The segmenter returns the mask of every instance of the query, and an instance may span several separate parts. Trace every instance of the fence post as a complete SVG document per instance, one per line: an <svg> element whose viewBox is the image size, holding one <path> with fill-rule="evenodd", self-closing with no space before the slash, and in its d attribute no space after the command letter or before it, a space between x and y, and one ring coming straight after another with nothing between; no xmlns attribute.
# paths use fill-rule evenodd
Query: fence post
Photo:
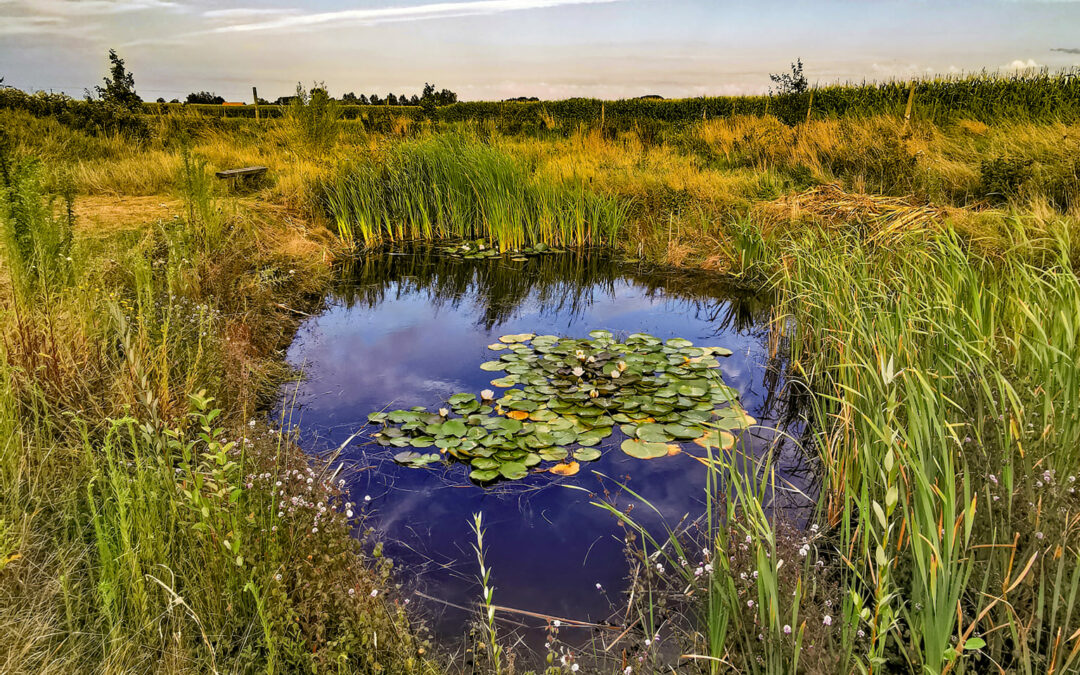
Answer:
<svg viewBox="0 0 1080 675"><path fill-rule="evenodd" d="M255 110L255 118L257 122L260 120L259 104L258 99L257 90L255 86L252 87L253 98Z"/></svg>
<svg viewBox="0 0 1080 675"><path fill-rule="evenodd" d="M811 89L806 118L806 123L808 124L811 118L813 99L814 95L814 91L815 90Z"/></svg>
<svg viewBox="0 0 1080 675"><path fill-rule="evenodd" d="M913 79L910 84L909 94L906 106L904 121L904 130L906 130L909 124L912 112L915 87L915 80Z"/></svg>

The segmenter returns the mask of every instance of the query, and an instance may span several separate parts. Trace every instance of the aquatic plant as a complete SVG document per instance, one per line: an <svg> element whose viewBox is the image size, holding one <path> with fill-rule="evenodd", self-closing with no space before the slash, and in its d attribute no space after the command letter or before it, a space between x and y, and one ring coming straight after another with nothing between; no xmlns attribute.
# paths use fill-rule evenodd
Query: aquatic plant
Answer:
<svg viewBox="0 0 1080 675"><path fill-rule="evenodd" d="M335 223L339 236L348 243L366 246L403 240L482 239L502 252L541 244L579 247L612 243L625 217L625 207L619 199L593 191L582 180L539 181L521 160L509 153L465 135L444 135L400 145L382 162L357 161L342 167L322 188L326 210Z"/></svg>
<svg viewBox="0 0 1080 675"><path fill-rule="evenodd" d="M581 462L595 461L602 455L598 447L611 436L617 424L624 437L619 449L637 459L652 459L682 452L680 444L690 440L704 448L730 448L734 443L732 432L755 423L738 403L738 393L723 382L717 358L731 353L723 347L697 347L681 337L664 341L644 333L634 333L621 343L607 330L593 330L587 339L560 338L554 335L515 334L503 336L488 348L500 353L499 359L480 363L481 370L506 373L490 382L505 391L498 399L492 389L480 394L457 393L447 400L448 407L433 413L422 407L369 414L368 421L385 425L373 436L380 445L412 449L396 454L396 462L420 468L440 460L441 453L469 464L473 481L519 480L543 462L553 463L541 469L560 476L578 473ZM416 452L434 446L441 452Z"/></svg>

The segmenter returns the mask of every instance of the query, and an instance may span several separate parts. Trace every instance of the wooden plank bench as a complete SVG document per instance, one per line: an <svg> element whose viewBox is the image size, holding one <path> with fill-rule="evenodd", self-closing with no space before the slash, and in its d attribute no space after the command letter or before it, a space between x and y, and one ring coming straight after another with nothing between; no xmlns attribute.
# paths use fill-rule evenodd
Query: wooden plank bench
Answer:
<svg viewBox="0 0 1080 675"><path fill-rule="evenodd" d="M266 166L251 166L242 168L230 169L216 172L216 176L221 179L229 179L241 177L248 178L252 178L260 176L268 170Z"/></svg>

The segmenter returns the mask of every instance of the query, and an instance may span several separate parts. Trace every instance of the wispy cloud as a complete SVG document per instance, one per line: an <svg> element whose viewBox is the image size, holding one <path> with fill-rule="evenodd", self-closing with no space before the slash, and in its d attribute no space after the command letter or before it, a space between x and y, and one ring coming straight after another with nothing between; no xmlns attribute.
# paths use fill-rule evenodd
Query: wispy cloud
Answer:
<svg viewBox="0 0 1080 675"><path fill-rule="evenodd" d="M45 15L65 18L120 14L145 10L164 9L179 9L182 5L170 0L8 0L0 3L0 7L5 7L23 11L39 16Z"/></svg>
<svg viewBox="0 0 1080 675"><path fill-rule="evenodd" d="M575 5L606 4L623 1L619 0L471 0L462 2L431 3L419 5L370 9L359 9L281 16L217 27L208 31L217 33L296 30L328 25L371 25L390 22L417 21L483 15Z"/></svg>
<svg viewBox="0 0 1080 675"><path fill-rule="evenodd" d="M96 20L100 21L121 15L152 10L182 11L184 7L180 3L169 0L0 0L0 35L7 36L29 35L86 36L97 24L87 23Z"/></svg>
<svg viewBox="0 0 1080 675"><path fill-rule="evenodd" d="M1053 48L1049 51L1070 54L1080 54L1080 48Z"/></svg>

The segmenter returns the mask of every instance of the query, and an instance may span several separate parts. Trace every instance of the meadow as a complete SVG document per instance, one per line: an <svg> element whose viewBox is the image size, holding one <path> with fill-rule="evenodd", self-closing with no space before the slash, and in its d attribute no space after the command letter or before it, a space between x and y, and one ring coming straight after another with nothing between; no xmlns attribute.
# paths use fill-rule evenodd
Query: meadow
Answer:
<svg viewBox="0 0 1080 675"><path fill-rule="evenodd" d="M603 672L726 672L1076 672L1080 667L1078 508L1080 365L1080 120L1075 75L1000 81L985 76L919 92L902 85L815 90L816 101L753 99L669 119L647 112L676 102L601 104L600 115L534 103L514 104L523 114L468 114L468 103L430 115L347 116L333 104L296 106L273 119L220 118L189 108L134 111L9 96L0 112L4 234L0 358L0 670L7 672L442 672L456 668L409 613L393 563L367 542L364 505L345 502L334 465L304 455L283 425L266 421L279 386L291 376L280 357L300 318L318 308L335 266L376 247L414 241L481 241L501 252L533 247L600 248L623 258L710 273L774 299L770 330L794 395L808 400L810 424L800 442L818 477L810 516L795 518L770 504L780 486L771 457L719 452L712 456L704 525L659 539L607 504L629 533L632 631L627 646L581 663ZM477 614L477 671L512 672L512 649L487 611ZM213 178L212 170L250 165L269 167L265 181L230 186ZM482 552L498 546L476 521L480 573L491 587ZM552 646L551 672L571 671L573 659Z"/></svg>

